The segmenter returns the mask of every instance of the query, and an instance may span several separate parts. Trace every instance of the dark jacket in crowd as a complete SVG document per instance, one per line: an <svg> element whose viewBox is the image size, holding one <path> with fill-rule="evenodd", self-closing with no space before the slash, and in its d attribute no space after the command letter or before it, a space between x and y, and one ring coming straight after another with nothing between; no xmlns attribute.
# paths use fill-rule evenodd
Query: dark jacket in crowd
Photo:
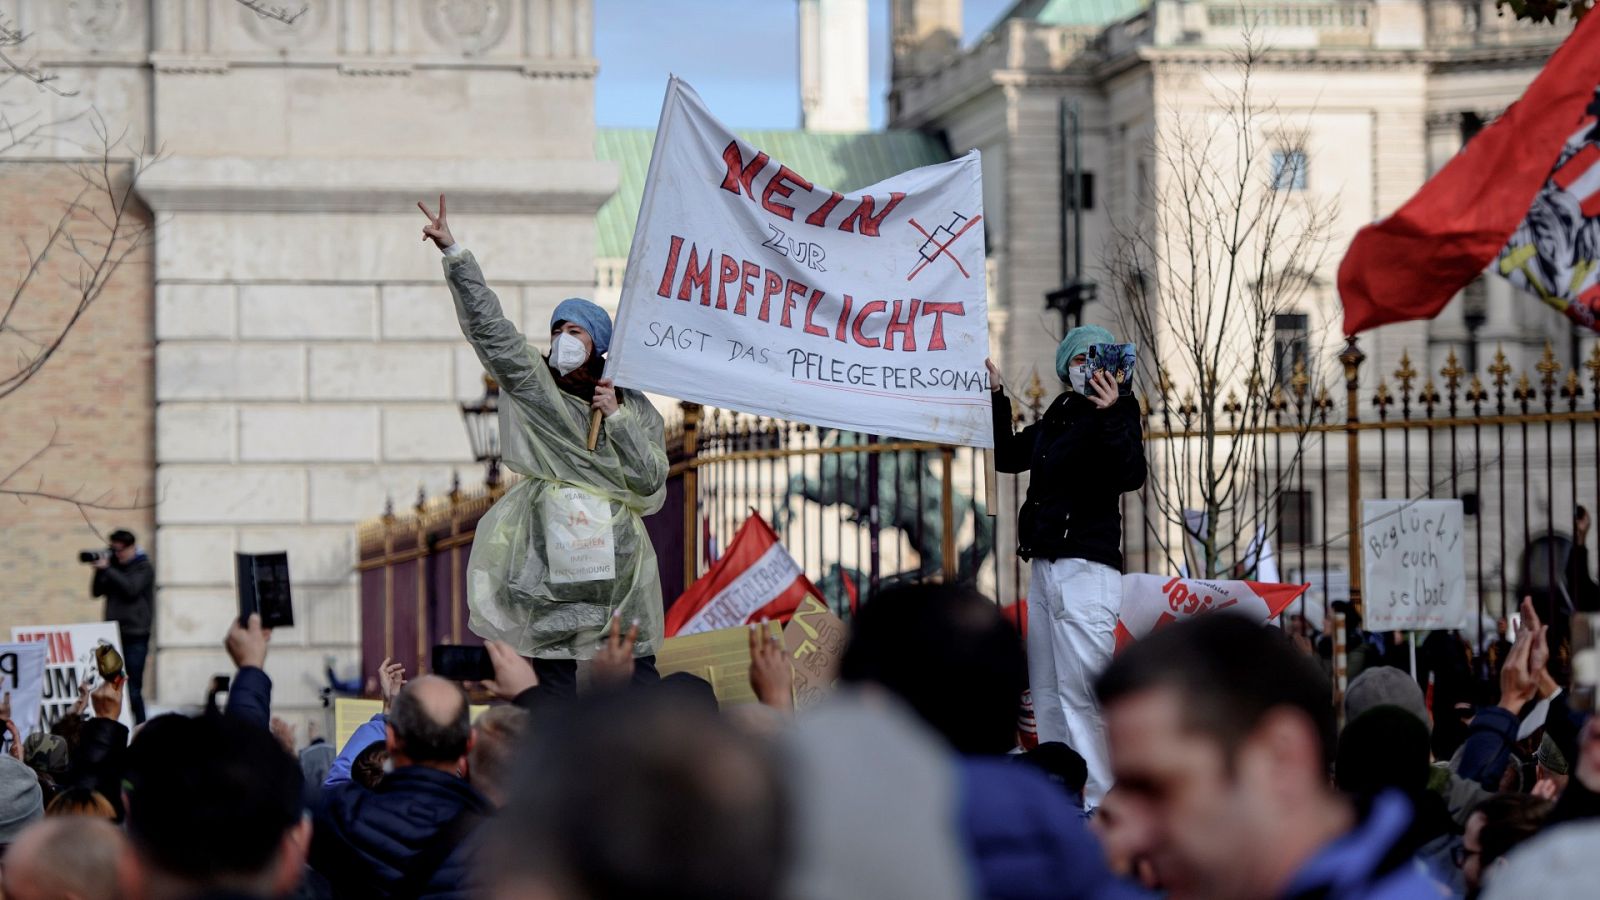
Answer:
<svg viewBox="0 0 1600 900"><path fill-rule="evenodd" d="M422 766L407 766L386 774L373 790L351 781L324 791L314 818L309 864L328 880L336 897L406 897L451 898L471 895L472 832L490 810L487 801L461 777Z"/></svg>
<svg viewBox="0 0 1600 900"><path fill-rule="evenodd" d="M125 565L113 557L108 568L95 569L92 584L92 596L105 598L105 620L118 622L123 638L149 636L152 626L155 573L152 563L143 551L139 551L133 560Z"/></svg>
<svg viewBox="0 0 1600 900"><path fill-rule="evenodd" d="M1102 850L1067 797L1065 789L1052 783L1046 776L1004 757L966 757L961 760L960 826L978 889L975 894L989 900L1052 900L1134 898L1150 896L1114 876L1106 866Z"/></svg>
<svg viewBox="0 0 1600 900"><path fill-rule="evenodd" d="M1032 472L1025 502L1019 514L1019 555L1025 559L1083 559L1121 570L1121 494L1142 488L1147 472L1142 443L1139 403L1132 396L1122 397L1109 409L1101 410L1083 396L1068 391L1058 397L1039 420L1013 435L1011 402L1003 390L992 394L996 470L1003 472Z"/></svg>

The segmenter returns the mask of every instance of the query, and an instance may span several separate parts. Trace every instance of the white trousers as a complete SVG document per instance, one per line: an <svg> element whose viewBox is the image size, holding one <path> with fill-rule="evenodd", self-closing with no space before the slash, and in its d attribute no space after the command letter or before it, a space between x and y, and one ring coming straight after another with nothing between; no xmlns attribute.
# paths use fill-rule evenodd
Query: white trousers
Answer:
<svg viewBox="0 0 1600 900"><path fill-rule="evenodd" d="M1090 808L1099 806L1112 781L1102 718L1093 691L1094 680L1110 663L1115 646L1114 629L1121 607L1121 574L1109 566L1080 559L1034 560L1031 568L1032 580L1029 594L1027 643L1030 689L1040 743L1058 741L1067 744L1085 759L1089 773L1084 799Z"/></svg>

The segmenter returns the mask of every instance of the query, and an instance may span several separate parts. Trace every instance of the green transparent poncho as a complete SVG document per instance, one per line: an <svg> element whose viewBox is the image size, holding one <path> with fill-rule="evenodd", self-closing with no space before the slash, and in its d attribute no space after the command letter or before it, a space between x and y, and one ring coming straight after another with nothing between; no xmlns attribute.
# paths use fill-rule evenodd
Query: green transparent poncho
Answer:
<svg viewBox="0 0 1600 900"><path fill-rule="evenodd" d="M586 449L590 405L559 389L545 360L506 317L470 252L444 257L444 268L463 331L484 366L500 385L500 433L503 462L522 477L479 521L469 560L467 588L471 630L483 638L507 641L523 655L551 659L586 659L592 657L613 613L620 610L623 623L640 622L635 655L655 654L662 638L663 603L656 556L641 519L662 507L668 468L661 416L641 392L618 388L619 410L605 419L596 450Z"/></svg>

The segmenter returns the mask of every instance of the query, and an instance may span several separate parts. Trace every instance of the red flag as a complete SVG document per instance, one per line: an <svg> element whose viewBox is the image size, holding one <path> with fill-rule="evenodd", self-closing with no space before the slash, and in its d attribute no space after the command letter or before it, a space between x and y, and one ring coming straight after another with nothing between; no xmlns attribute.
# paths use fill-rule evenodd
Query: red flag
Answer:
<svg viewBox="0 0 1600 900"><path fill-rule="evenodd" d="M1600 82L1600 16L1585 16L1518 101L1481 132L1394 214L1358 231L1339 268L1338 287L1344 310L1344 332L1349 335L1387 323L1434 317L1455 293L1490 266L1526 216L1568 140L1582 120Z"/></svg>
<svg viewBox="0 0 1600 900"><path fill-rule="evenodd" d="M751 515L740 527L720 559L679 597L665 613L665 633L667 637L692 634L768 619L776 621L787 620L807 594L821 598L821 594L803 573L768 524L753 510Z"/></svg>

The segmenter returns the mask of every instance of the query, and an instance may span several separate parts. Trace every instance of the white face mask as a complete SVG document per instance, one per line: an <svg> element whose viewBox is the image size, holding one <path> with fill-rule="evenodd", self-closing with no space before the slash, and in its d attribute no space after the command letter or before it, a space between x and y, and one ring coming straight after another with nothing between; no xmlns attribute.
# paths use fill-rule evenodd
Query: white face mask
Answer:
<svg viewBox="0 0 1600 900"><path fill-rule="evenodd" d="M553 340L550 357L551 363L561 376L565 376L585 363L589 355L581 340L573 334L562 332Z"/></svg>
<svg viewBox="0 0 1600 900"><path fill-rule="evenodd" d="M1090 368L1088 364L1069 366L1068 371L1069 384L1072 390L1079 394L1087 395L1090 373Z"/></svg>

